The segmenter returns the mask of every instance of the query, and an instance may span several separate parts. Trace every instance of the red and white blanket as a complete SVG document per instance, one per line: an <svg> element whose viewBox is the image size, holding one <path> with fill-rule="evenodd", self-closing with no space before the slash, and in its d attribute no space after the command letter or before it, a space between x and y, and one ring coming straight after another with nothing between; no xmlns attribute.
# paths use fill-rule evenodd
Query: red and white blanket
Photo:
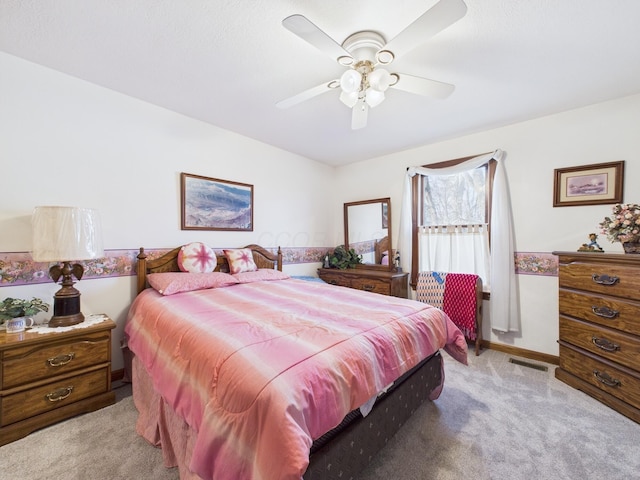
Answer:
<svg viewBox="0 0 640 480"><path fill-rule="evenodd" d="M130 310L126 327L129 347L151 376L155 389L198 435L189 468L204 479L229 480L300 480L308 465L309 448L314 440L337 425L347 413L359 407L425 358L442 348L466 365L467 345L461 332L441 310L419 302L295 279L241 284L164 296L149 288L136 298Z"/></svg>

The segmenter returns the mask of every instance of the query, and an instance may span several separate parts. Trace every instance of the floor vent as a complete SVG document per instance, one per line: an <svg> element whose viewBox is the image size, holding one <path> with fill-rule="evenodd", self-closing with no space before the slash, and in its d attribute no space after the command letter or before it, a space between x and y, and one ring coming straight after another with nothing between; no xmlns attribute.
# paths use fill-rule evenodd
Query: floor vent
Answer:
<svg viewBox="0 0 640 480"><path fill-rule="evenodd" d="M530 368L542 371L548 371L548 367L546 366L528 362L512 358L511 359L510 357L509 362L514 364Z"/></svg>

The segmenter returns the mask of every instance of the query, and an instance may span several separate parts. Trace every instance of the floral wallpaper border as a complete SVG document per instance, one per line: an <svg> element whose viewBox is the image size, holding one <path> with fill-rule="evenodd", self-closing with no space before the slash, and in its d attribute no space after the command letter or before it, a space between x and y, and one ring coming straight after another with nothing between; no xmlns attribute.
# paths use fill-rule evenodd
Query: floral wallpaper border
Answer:
<svg viewBox="0 0 640 480"><path fill-rule="evenodd" d="M10 252L8 253L0 253L0 287L43 283L52 282L48 271L52 263L34 262L29 252ZM85 269L83 279L129 276L135 275L136 259L140 249L133 250L111 250L105 251L105 257L93 260L81 261ZM314 263L322 261L329 248L313 247L308 247L282 249L284 264ZM145 253L151 258L157 258L171 249L145 249ZM223 255L222 249L216 249L216 255ZM277 248L271 248L272 253L277 253Z"/></svg>
<svg viewBox="0 0 640 480"><path fill-rule="evenodd" d="M51 264L34 262L28 252L0 253L0 287L44 283L51 281L48 270ZM111 250L105 251L105 257L81 262L85 269L83 279L129 276L135 275L136 257L140 250ZM558 272L558 264L557 257L549 253L519 252L514 255L516 274L532 275L557 276ZM283 264L320 263L331 248L325 247L282 248ZM146 249L145 251L150 258L156 258L170 249ZM216 255L222 255L222 249L216 249ZM277 249L272 247L270 250L275 253Z"/></svg>

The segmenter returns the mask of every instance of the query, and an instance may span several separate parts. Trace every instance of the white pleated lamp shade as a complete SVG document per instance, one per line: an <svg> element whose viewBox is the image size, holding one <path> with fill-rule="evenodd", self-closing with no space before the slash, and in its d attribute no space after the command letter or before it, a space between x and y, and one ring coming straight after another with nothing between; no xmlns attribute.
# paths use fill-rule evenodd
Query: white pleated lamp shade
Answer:
<svg viewBox="0 0 640 480"><path fill-rule="evenodd" d="M101 222L98 211L90 208L55 206L40 206L35 208L32 218L33 234L33 241L32 258L38 262L55 262L77 260L85 260L99 258L104 256Z"/></svg>

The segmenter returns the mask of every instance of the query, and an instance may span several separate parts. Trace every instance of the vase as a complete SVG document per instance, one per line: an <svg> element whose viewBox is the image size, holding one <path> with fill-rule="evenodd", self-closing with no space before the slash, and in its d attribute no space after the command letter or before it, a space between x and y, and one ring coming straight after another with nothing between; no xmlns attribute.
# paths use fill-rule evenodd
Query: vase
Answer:
<svg viewBox="0 0 640 480"><path fill-rule="evenodd" d="M627 254L640 254L640 241L635 241L637 242L624 242L622 243L624 251Z"/></svg>

